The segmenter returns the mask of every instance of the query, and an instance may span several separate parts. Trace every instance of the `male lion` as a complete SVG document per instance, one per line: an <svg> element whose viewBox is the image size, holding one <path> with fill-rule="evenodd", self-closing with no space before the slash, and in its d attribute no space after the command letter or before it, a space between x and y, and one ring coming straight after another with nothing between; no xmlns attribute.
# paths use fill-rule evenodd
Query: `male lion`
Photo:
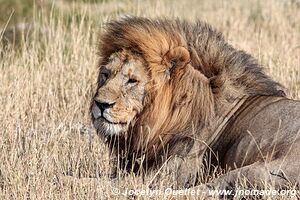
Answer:
<svg viewBox="0 0 300 200"><path fill-rule="evenodd" d="M100 70L98 80L98 87L91 106L92 119L97 132L103 137L113 153L119 160L119 168L136 173L156 170L164 164L168 164L177 175L177 187L188 187L199 184L197 166L206 163L207 170L219 167L230 171L212 181L211 186L225 188L234 186L239 177L246 178L248 186L264 187L264 180L278 188L298 184L300 180L300 142L299 138L300 120L300 102L288 99L279 84L266 75L253 57L243 51L237 50L227 43L221 34L203 22L189 23L185 21L161 19L154 20L137 17L127 17L120 20L108 23L105 31L100 38Z"/></svg>

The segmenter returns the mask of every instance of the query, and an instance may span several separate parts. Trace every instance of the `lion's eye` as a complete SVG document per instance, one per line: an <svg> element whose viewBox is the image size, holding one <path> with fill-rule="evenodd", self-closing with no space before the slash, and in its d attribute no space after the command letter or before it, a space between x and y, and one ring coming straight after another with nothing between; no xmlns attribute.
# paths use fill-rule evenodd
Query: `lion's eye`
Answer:
<svg viewBox="0 0 300 200"><path fill-rule="evenodd" d="M129 78L127 82L127 84L134 84L138 82L136 79L130 78Z"/></svg>
<svg viewBox="0 0 300 200"><path fill-rule="evenodd" d="M109 73L101 73L101 79L102 81L106 81L107 80L109 75L107 74Z"/></svg>
<svg viewBox="0 0 300 200"><path fill-rule="evenodd" d="M101 72L100 77L100 85L102 85L106 82L109 77L109 73L107 72Z"/></svg>

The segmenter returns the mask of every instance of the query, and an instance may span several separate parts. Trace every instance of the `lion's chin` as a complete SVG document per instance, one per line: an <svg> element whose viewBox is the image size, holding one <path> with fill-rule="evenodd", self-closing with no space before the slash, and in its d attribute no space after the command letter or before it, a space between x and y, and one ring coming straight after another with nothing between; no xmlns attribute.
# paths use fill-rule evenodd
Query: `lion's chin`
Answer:
<svg viewBox="0 0 300 200"><path fill-rule="evenodd" d="M120 135L128 130L128 125L123 123L111 123L103 119L96 119L94 122L94 126L96 129L98 134L101 134L105 136L112 136L116 135L116 136Z"/></svg>

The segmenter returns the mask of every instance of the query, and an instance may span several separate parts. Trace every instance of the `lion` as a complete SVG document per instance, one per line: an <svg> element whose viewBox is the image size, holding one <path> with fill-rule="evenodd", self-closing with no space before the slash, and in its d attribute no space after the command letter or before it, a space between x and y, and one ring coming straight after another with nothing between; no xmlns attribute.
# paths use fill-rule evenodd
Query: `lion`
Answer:
<svg viewBox="0 0 300 200"><path fill-rule="evenodd" d="M95 129L109 147L113 156L117 158L118 168L131 173L144 173L157 170L163 165L169 165L176 174L176 188L196 187L199 183L199 173L196 169L202 162L210 175L216 167L227 171L226 173L208 183L209 187L233 188L241 177L245 179L248 186L264 187L264 182L273 183L276 188L282 188L300 183L300 142L299 138L300 120L300 102L286 98L283 86L270 78L256 59L244 51L236 49L226 42L222 34L204 22L198 21L193 23L182 20L160 19L151 19L139 17L126 17L108 23L100 38L98 86L91 104L91 115Z"/></svg>

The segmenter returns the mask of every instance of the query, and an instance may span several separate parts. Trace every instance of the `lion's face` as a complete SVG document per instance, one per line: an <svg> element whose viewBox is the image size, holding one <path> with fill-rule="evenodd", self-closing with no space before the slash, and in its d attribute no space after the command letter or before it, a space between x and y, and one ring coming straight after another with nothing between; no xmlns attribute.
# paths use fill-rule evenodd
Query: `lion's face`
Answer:
<svg viewBox="0 0 300 200"><path fill-rule="evenodd" d="M100 134L109 135L118 135L127 131L129 126L134 120L137 114L141 112L144 106L144 99L147 92L146 89L146 84L148 83L149 79L146 69L146 64L140 55L125 50L112 54L108 60L108 63L100 68L98 88L93 100L91 109L93 122L95 127Z"/></svg>

